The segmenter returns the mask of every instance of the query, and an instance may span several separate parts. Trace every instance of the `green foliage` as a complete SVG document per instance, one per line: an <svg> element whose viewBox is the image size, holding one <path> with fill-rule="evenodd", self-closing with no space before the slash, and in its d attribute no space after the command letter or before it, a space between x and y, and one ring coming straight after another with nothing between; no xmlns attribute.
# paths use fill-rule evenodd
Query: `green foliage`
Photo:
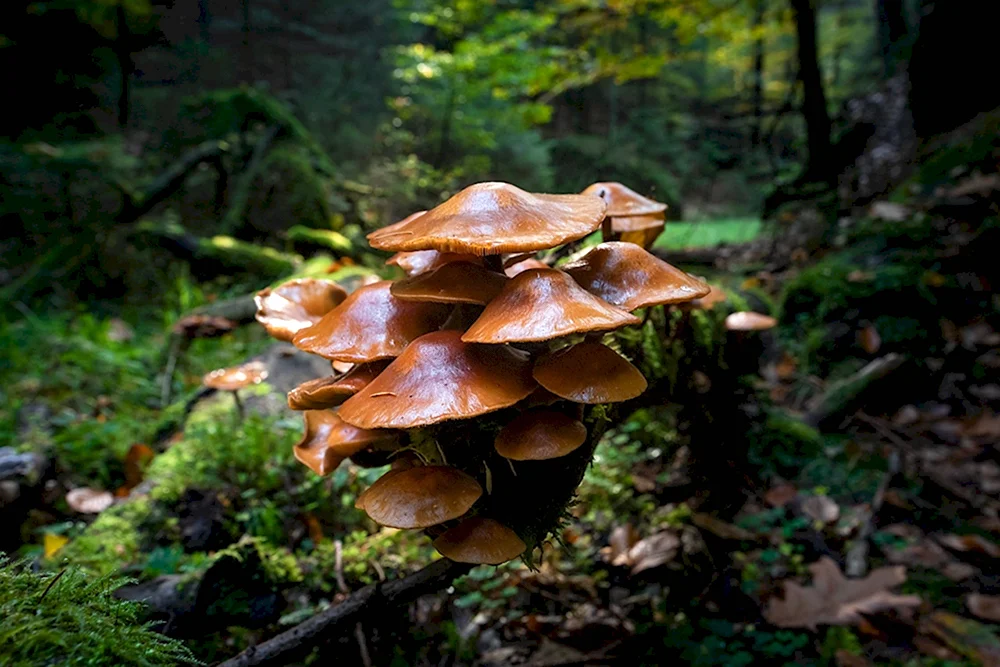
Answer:
<svg viewBox="0 0 1000 667"><path fill-rule="evenodd" d="M145 537L152 523L153 507L147 499L139 498L112 507L105 511L78 537L74 539L54 556L56 562L71 564L102 576L113 574L139 562L146 544Z"/></svg>
<svg viewBox="0 0 1000 667"><path fill-rule="evenodd" d="M665 649L676 652L683 663L697 667L704 667L738 665L745 666L760 664L786 665L818 664L808 656L812 652L811 639L807 633L787 630L766 631L749 624L735 624L725 620L709 618L689 619L683 614L678 614L668 632L664 633L663 645Z"/></svg>
<svg viewBox="0 0 1000 667"><path fill-rule="evenodd" d="M664 250L743 243L754 240L762 231L762 221L758 218L735 218L706 221L685 222L669 221L653 246Z"/></svg>
<svg viewBox="0 0 1000 667"><path fill-rule="evenodd" d="M154 632L139 622L140 604L116 599L112 592L127 581L108 577L95 577L73 566L56 573L33 574L27 566L0 559L0 658L0 662L11 667L34 667L38 665L64 665L68 667L104 667L108 665L147 667L199 664L181 643Z"/></svg>

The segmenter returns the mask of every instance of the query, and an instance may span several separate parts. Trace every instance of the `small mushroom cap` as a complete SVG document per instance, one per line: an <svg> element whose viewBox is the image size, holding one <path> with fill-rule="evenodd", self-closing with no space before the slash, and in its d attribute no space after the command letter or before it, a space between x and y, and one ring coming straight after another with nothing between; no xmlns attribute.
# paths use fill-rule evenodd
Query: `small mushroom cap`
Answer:
<svg viewBox="0 0 1000 667"><path fill-rule="evenodd" d="M595 342L583 342L550 354L538 360L533 371L534 376L540 385L562 398L580 403L592 404L616 402L632 399L641 394L647 388L647 382L639 370L626 359L610 348Z"/></svg>
<svg viewBox="0 0 1000 667"><path fill-rule="evenodd" d="M451 262L423 274L393 283L391 289L392 295L402 300L444 303L464 303L485 305L499 293L507 280L504 276L489 270L478 264L463 262Z"/></svg>
<svg viewBox="0 0 1000 667"><path fill-rule="evenodd" d="M451 262L460 261L482 264L482 259L474 255L451 253L442 253L435 250L425 250L423 251L403 252L397 253L388 259L385 264L398 266L410 277L422 274Z"/></svg>
<svg viewBox="0 0 1000 667"><path fill-rule="evenodd" d="M433 250L480 255L535 251L554 247L587 235L599 227L605 212L604 200L588 195L562 195L532 194L506 183L488 182L469 186L442 204L410 222L397 224L368 234L368 240L374 248L393 251Z"/></svg>
<svg viewBox="0 0 1000 667"><path fill-rule="evenodd" d="M289 407L294 410L316 410L338 406L351 396L367 386L389 363L383 360L355 366L342 377L331 376L307 381L292 389L287 397Z"/></svg>
<svg viewBox="0 0 1000 667"><path fill-rule="evenodd" d="M412 340L441 326L449 315L449 307L439 304L404 301L391 296L391 281L381 281L356 289L343 303L323 317L320 321L295 335L293 342L300 349L334 360L361 363L398 356Z"/></svg>
<svg viewBox="0 0 1000 667"><path fill-rule="evenodd" d="M612 218L647 215L661 213L666 210L667 205L648 198L617 182L597 182L584 189L583 194L595 195L601 197L607 204L606 216Z"/></svg>
<svg viewBox="0 0 1000 667"><path fill-rule="evenodd" d="M497 565L515 558L523 553L527 547L514 531L493 519L482 517L469 517L443 533L434 540L433 545L437 551L447 558L457 562Z"/></svg>
<svg viewBox="0 0 1000 667"><path fill-rule="evenodd" d="M773 317L750 311L740 311L732 313L726 317L725 322L726 329L730 331L753 331L770 329L777 325L777 320Z"/></svg>
<svg viewBox="0 0 1000 667"><path fill-rule="evenodd" d="M653 305L677 303L705 296L711 290L707 284L661 260L635 244L622 242L607 242L596 246L582 258L562 267L583 288L607 302L629 311Z"/></svg>
<svg viewBox="0 0 1000 667"><path fill-rule="evenodd" d="M297 332L314 324L346 299L348 293L333 281L306 278L289 281L275 288L266 288L258 292L254 298L257 309L256 318L265 328L270 336L278 340L290 342Z"/></svg>
<svg viewBox="0 0 1000 667"><path fill-rule="evenodd" d="M586 441L587 431L584 424L562 413L549 410L538 410L522 413L500 431L495 441L496 451L503 457L514 460L545 460L561 457L575 450Z"/></svg>
<svg viewBox="0 0 1000 667"><path fill-rule="evenodd" d="M307 410L303 412L305 427L303 438L294 446L295 458L321 476L328 474L337 468L343 460L377 443L392 442L398 438L398 433L388 430L368 430L356 428L345 422L333 410Z"/></svg>
<svg viewBox="0 0 1000 667"><path fill-rule="evenodd" d="M640 323L638 318L597 298L580 287L564 272L554 269L533 269L521 273L509 281L462 337L463 341L494 344L509 342L543 341L578 332L604 331Z"/></svg>
<svg viewBox="0 0 1000 667"><path fill-rule="evenodd" d="M687 304L683 304L681 308L691 309L712 310L716 304L725 302L728 298L727 294L723 289L709 284L710 289L709 293L704 296L694 300Z"/></svg>
<svg viewBox="0 0 1000 667"><path fill-rule="evenodd" d="M665 220L663 214L657 214L621 217L616 217L612 219L612 230L618 234L663 229L665 225Z"/></svg>
<svg viewBox="0 0 1000 667"><path fill-rule="evenodd" d="M531 363L527 354L506 346L481 346L462 342L460 331L447 330L427 334L417 339L370 384L345 402L339 412L346 421L363 428L409 428L448 420L465 419L505 408L526 397L537 386L531 377Z"/></svg>
<svg viewBox="0 0 1000 667"><path fill-rule="evenodd" d="M532 258L528 258L505 267L505 272L508 277L512 278L530 269L540 269L549 268L549 266L542 261Z"/></svg>
<svg viewBox="0 0 1000 667"><path fill-rule="evenodd" d="M203 385L209 388L224 391L235 391L261 382L267 377L268 373L263 363L258 361L254 361L235 367L214 370L203 377Z"/></svg>
<svg viewBox="0 0 1000 667"><path fill-rule="evenodd" d="M482 488L476 480L458 469L446 466L421 466L402 470L392 470L384 475L357 497L356 506L363 510L377 523L389 527L407 529L418 529L430 527L463 516L482 495Z"/></svg>

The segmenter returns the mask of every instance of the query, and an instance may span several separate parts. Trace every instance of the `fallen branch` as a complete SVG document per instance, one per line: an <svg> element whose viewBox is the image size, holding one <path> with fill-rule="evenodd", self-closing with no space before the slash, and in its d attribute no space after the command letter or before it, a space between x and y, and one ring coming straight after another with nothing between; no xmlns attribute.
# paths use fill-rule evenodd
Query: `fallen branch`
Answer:
<svg viewBox="0 0 1000 667"><path fill-rule="evenodd" d="M894 449L889 454L887 469L874 495L865 521L853 545L846 555L844 573L850 577L862 577L867 574L868 566L868 556L871 536L874 532L875 520L883 505L886 493L892 481L899 472L901 465L901 457L899 451Z"/></svg>
<svg viewBox="0 0 1000 667"><path fill-rule="evenodd" d="M813 400L804 418L805 422L814 427L846 413L857 404L860 398L886 377L903 365L905 357L895 353L891 353L872 361L848 378L830 385L825 392Z"/></svg>
<svg viewBox="0 0 1000 667"><path fill-rule="evenodd" d="M292 656L305 654L315 646L355 629L357 623L389 608L404 605L422 596L450 585L453 580L469 571L472 566L442 559L432 563L410 576L383 584L373 584L359 590L338 605L331 607L294 627L256 646L252 646L236 656L222 663L217 667L249 667L255 665L269 665L288 664Z"/></svg>

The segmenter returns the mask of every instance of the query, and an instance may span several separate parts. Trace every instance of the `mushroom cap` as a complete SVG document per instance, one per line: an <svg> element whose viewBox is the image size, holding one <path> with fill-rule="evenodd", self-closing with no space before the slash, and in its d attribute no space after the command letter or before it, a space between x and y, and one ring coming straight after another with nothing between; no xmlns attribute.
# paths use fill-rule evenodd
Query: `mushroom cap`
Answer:
<svg viewBox="0 0 1000 667"><path fill-rule="evenodd" d="M618 217L612 218L612 229L614 233L618 234L643 231L664 229L665 223L665 219L662 213L654 214Z"/></svg>
<svg viewBox="0 0 1000 667"><path fill-rule="evenodd" d="M499 293L506 282L507 278L478 264L457 261L445 264L426 273L393 283L391 289L392 295L402 300L444 303L464 303L485 305Z"/></svg>
<svg viewBox="0 0 1000 667"><path fill-rule="evenodd" d="M607 242L596 246L582 258L562 267L583 288L607 302L629 311L653 305L683 302L707 295L711 289L706 283L668 264L635 244L622 242Z"/></svg>
<svg viewBox="0 0 1000 667"><path fill-rule="evenodd" d="M569 416L559 412L550 410L535 410L521 414L503 428L496 437L495 444L496 451L503 457L514 460L545 460L561 457L575 450L586 441L587 433L585 425Z"/></svg>
<svg viewBox="0 0 1000 667"><path fill-rule="evenodd" d="M583 342L571 347L564 348L539 359L534 368L533 375L541 386L562 398L580 403L594 404L624 401L638 396L647 388L647 382L639 370L626 359L610 348L595 342Z"/></svg>
<svg viewBox="0 0 1000 667"><path fill-rule="evenodd" d="M506 183L486 182L469 186L442 204L409 222L396 224L369 234L367 239L374 248L393 251L435 250L446 252L486 255L547 249L585 236L600 226L606 208L602 199L588 195L562 195L532 194Z"/></svg>
<svg viewBox="0 0 1000 667"><path fill-rule="evenodd" d="M728 331L753 331L770 329L777 325L777 319L760 313L749 311L740 311L729 314L725 320L725 326Z"/></svg>
<svg viewBox="0 0 1000 667"><path fill-rule="evenodd" d="M308 278L289 280L276 288L266 288L258 292L254 298L257 309L256 318L265 328L269 335L278 340L290 342L297 332L314 324L346 299L347 295L345 290L332 281Z"/></svg>
<svg viewBox="0 0 1000 667"><path fill-rule="evenodd" d="M289 407L294 410L316 410L337 406L366 386L388 365L388 361L383 360L355 366L342 377L331 376L307 381L292 389L287 397Z"/></svg>
<svg viewBox="0 0 1000 667"><path fill-rule="evenodd" d="M710 310L714 308L715 304L725 302L728 298L727 293L722 289L713 285L709 285L710 290L708 294L683 305L682 308L693 309Z"/></svg>
<svg viewBox="0 0 1000 667"><path fill-rule="evenodd" d="M261 382L267 377L268 372L264 364L259 361L254 361L239 366L214 370L204 376L202 382L205 387L222 391L235 391Z"/></svg>
<svg viewBox="0 0 1000 667"><path fill-rule="evenodd" d="M402 470L392 470L381 477L357 498L356 506L366 512L373 520L382 525L395 528L410 529L427 528L463 516L482 495L482 487L474 478L455 468L446 466L420 466Z"/></svg>
<svg viewBox="0 0 1000 667"><path fill-rule="evenodd" d="M388 259L385 264L398 266L410 277L416 276L451 262L460 261L475 263L482 263L481 259L474 255L454 253L442 253L435 250L423 250L425 251L401 252L397 253Z"/></svg>
<svg viewBox="0 0 1000 667"><path fill-rule="evenodd" d="M461 331L445 330L424 335L416 340L370 384L346 401L340 409L341 416L350 423L363 428L409 428L448 420L465 419L508 407L529 395L536 385L531 376L531 363L527 354L506 346L482 346L461 342Z"/></svg>
<svg viewBox="0 0 1000 667"><path fill-rule="evenodd" d="M640 323L638 318L597 298L576 284L569 275L559 270L545 268L524 271L509 281L462 337L462 341L495 344L509 342L543 341L578 332L602 331Z"/></svg>
<svg viewBox="0 0 1000 667"><path fill-rule="evenodd" d="M606 216L613 218L646 215L661 213L667 209L667 205L648 198L617 182L598 182L587 187L582 193L601 197L607 204Z"/></svg>
<svg viewBox="0 0 1000 667"><path fill-rule="evenodd" d="M300 349L334 360L361 363L398 356L412 340L441 326L449 314L449 308L441 304L404 301L391 296L391 281L381 281L356 289L343 303L323 317L320 321L295 335L292 342Z"/></svg>
<svg viewBox="0 0 1000 667"><path fill-rule="evenodd" d="M550 268L547 264L534 258L527 258L510 265L505 268L505 273L508 277L512 278L530 269L539 269Z"/></svg>
<svg viewBox="0 0 1000 667"><path fill-rule="evenodd" d="M344 459L357 453L376 443L393 441L399 436L396 432L388 430L369 430L356 428L345 422L332 410L307 410L303 412L305 427L303 436L293 449L295 458L321 476L328 474L337 468Z"/></svg>
<svg viewBox="0 0 1000 667"><path fill-rule="evenodd" d="M469 517L443 533L434 540L433 545L440 554L456 562L497 565L517 557L525 551L526 545L514 531L493 519L482 517Z"/></svg>

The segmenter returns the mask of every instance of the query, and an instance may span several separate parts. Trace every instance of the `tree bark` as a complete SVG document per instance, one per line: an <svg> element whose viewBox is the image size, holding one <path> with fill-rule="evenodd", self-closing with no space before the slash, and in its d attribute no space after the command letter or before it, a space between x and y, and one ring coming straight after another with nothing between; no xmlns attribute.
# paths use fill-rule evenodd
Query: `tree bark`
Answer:
<svg viewBox="0 0 1000 667"><path fill-rule="evenodd" d="M123 4L119 3L117 7L116 14L116 22L117 32L114 45L114 50L119 67L120 84L117 108L117 120L119 128L125 128L128 121L130 106L130 79L134 69L129 44L129 31L126 12Z"/></svg>
<svg viewBox="0 0 1000 667"><path fill-rule="evenodd" d="M250 0L241 0L242 20L242 24L243 50L243 79L249 83L254 81L255 75L255 67L252 41L251 36L252 29L250 13Z"/></svg>
<svg viewBox="0 0 1000 667"><path fill-rule="evenodd" d="M761 32L764 20L765 0L755 0L753 21L751 26L755 34L753 46L753 80L752 95L753 121L751 141L754 148L759 147L761 142L763 117L763 79L765 50L763 36Z"/></svg>
<svg viewBox="0 0 1000 667"><path fill-rule="evenodd" d="M890 78L896 74L902 62L902 56L908 31L904 10L904 0L876 0L876 12L878 20L878 38L883 64L883 73L885 78Z"/></svg>
<svg viewBox="0 0 1000 667"><path fill-rule="evenodd" d="M799 78L803 88L803 112L806 123L808 154L806 177L823 180L832 177L829 167L831 148L830 138L831 124L817 53L817 37L815 0L790 0L794 16L798 41Z"/></svg>

